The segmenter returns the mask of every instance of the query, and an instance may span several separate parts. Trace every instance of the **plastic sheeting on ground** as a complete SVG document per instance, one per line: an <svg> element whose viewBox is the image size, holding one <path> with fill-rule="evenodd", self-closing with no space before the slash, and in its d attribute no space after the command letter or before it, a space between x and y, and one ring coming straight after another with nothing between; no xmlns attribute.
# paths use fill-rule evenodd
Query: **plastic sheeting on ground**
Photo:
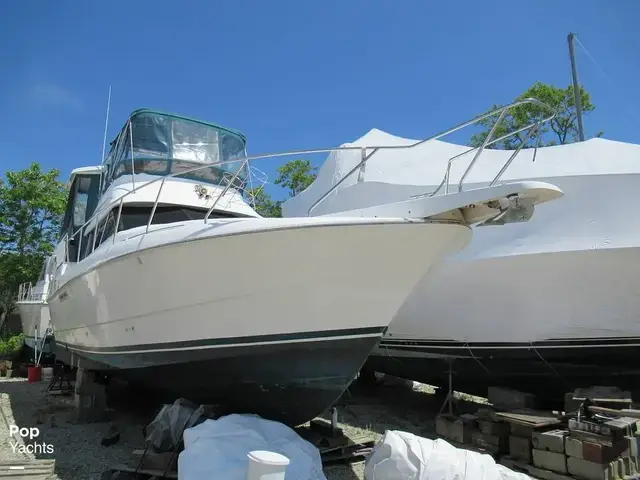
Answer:
<svg viewBox="0 0 640 480"><path fill-rule="evenodd" d="M432 440L416 436L410 433L398 431L387 431L381 443L376 446L368 458L365 465L365 480L532 480L529 476L516 472L496 463L490 455L475 452L457 448L442 439Z"/></svg>
<svg viewBox="0 0 640 480"><path fill-rule="evenodd" d="M320 454L317 448L299 436L295 431L281 423L263 419L259 416L233 414L214 420L208 420L199 425L185 430L184 435L185 450L180 453L178 460L178 480L197 480L212 478L230 480L245 480L249 462L247 454L255 450L265 450L279 453L289 458L290 463L286 471L286 480L327 480L323 472Z"/></svg>
<svg viewBox="0 0 640 480"><path fill-rule="evenodd" d="M167 452L172 451L179 445L183 430L189 428L201 423L206 420L207 410L204 406L194 404L185 399L179 398L171 405L164 405L153 421L147 427L146 441L148 441L153 452Z"/></svg>

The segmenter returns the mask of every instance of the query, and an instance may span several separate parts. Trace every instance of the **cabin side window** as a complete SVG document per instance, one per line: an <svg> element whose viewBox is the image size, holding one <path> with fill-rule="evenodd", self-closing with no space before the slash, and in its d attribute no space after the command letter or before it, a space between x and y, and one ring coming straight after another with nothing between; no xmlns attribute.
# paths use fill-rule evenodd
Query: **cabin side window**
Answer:
<svg viewBox="0 0 640 480"><path fill-rule="evenodd" d="M78 257L78 247L80 246L83 253L87 251L85 245L80 245L80 234L75 235L91 216L97 204L100 175L92 174L77 174L73 180L70 190L61 234L69 236L69 261L77 261ZM82 238L82 243L85 243L86 238Z"/></svg>

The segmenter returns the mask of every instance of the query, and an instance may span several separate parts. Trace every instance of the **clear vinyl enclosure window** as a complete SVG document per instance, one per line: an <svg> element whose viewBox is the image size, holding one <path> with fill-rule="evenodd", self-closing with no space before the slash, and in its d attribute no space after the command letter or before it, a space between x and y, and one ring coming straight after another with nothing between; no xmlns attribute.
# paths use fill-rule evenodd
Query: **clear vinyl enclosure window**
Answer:
<svg viewBox="0 0 640 480"><path fill-rule="evenodd" d="M132 162L135 174L164 175L186 171L202 165L211 165L211 167L201 169L182 176L207 183L220 184L225 177L233 176L241 166L245 155L246 141L242 135L214 125L194 120L156 112L143 110L135 112L112 144L109 155L105 162L105 178L103 188L107 188L113 180L123 175L132 174ZM247 172L243 171L238 173L238 183L242 184L246 180ZM217 164L223 160L233 160L241 159L234 163Z"/></svg>

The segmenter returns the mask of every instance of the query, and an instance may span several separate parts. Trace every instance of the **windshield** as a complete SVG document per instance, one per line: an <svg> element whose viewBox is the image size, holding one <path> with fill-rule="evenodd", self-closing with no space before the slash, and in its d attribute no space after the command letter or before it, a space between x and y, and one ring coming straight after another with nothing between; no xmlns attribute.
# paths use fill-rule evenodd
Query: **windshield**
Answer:
<svg viewBox="0 0 640 480"><path fill-rule="evenodd" d="M115 179L124 174L131 174L132 158L136 174L165 175L187 171L200 165L213 165L181 177L196 179L205 183L220 184L225 179L231 179L244 162L240 161L213 166L218 162L244 158L246 145L244 137L226 129L194 120L148 111L140 111L133 114L112 145L109 155L105 161L105 189ZM238 186L245 182L248 173L246 168L238 174Z"/></svg>

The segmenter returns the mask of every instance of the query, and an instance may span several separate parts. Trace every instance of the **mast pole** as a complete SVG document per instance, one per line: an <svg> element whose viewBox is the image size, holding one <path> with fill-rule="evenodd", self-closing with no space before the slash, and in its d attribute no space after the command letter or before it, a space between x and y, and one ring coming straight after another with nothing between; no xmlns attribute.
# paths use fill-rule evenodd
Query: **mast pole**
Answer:
<svg viewBox="0 0 640 480"><path fill-rule="evenodd" d="M574 40L575 34L570 32L567 38L569 47L569 51L571 63L574 97L577 115L579 139L581 141L585 141L582 114L582 110L580 90L574 50Z"/></svg>

